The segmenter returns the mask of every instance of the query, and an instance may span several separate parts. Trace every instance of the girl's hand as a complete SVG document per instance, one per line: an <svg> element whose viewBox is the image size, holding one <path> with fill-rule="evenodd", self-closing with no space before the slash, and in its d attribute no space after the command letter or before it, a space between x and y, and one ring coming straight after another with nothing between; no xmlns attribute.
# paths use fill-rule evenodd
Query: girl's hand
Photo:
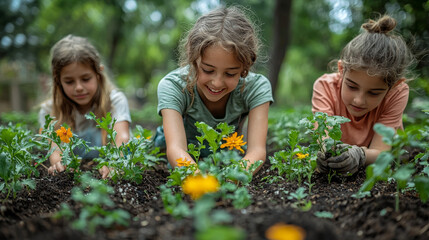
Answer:
<svg viewBox="0 0 429 240"><path fill-rule="evenodd" d="M62 172L66 169L65 168L61 163L61 161L59 161L52 165L48 168L48 172L49 174L54 175L58 172Z"/></svg>
<svg viewBox="0 0 429 240"><path fill-rule="evenodd" d="M343 153L338 156L334 156L326 160L329 167L335 170L340 173L345 174L349 173L353 174L358 171L359 167L364 166L366 158L364 149L355 145L340 144L335 147Z"/></svg>
<svg viewBox="0 0 429 240"><path fill-rule="evenodd" d="M99 169L99 173L102 175L102 179L106 179L109 175L109 174L112 169L110 169L106 166L103 166L103 167Z"/></svg>

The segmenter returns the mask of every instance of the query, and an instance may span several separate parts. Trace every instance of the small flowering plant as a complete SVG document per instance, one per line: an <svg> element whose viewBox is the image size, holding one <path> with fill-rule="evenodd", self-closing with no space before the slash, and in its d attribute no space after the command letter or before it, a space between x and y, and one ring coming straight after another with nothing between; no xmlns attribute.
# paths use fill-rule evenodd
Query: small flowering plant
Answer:
<svg viewBox="0 0 429 240"><path fill-rule="evenodd" d="M315 159L310 156L309 148L300 146L300 142L303 140L299 136L299 130L291 130L286 141L288 146L291 148L283 150L274 153L274 155L269 157L271 164L271 169L277 169L279 177L271 176L267 177L274 181L279 180L284 177L290 181L297 180L300 186L304 179L308 179L307 180L306 184L309 185L310 189L313 184L311 182L311 178L316 168L316 163Z"/></svg>
<svg viewBox="0 0 429 240"><path fill-rule="evenodd" d="M244 152L243 148L246 143L234 130L234 126L229 126L225 123L218 124L215 129L202 122L195 123L201 135L196 137L199 143L198 147L192 144L188 144L188 151L193 157L197 164L192 164L186 159L176 159L179 166L172 170L167 183L161 187L162 191L162 196L165 208L172 215L178 217L183 217L188 216L189 211L189 207L183 200L185 194L191 195L191 199L197 200L204 193L211 192L214 198L219 198L225 201L230 201L235 208L243 208L248 206L251 202L251 197L246 187L252 179L254 170L260 165L262 161L255 164L251 164L240 155ZM200 158L200 154L201 150L207 147L212 152L206 158ZM177 192L181 190L177 187L181 187L183 193Z"/></svg>
<svg viewBox="0 0 429 240"><path fill-rule="evenodd" d="M74 134L68 126L64 123L59 129L55 130L56 121L54 121L49 115L45 115L45 126L41 129L41 133L36 136L44 140L43 146L44 145L49 149L50 149L47 155L47 159L54 151L58 150L60 151L61 161L66 168L75 171L75 177L79 177L81 173L80 169L81 157L75 154L74 151L75 148L82 148L88 151L89 149L85 141Z"/></svg>
<svg viewBox="0 0 429 240"><path fill-rule="evenodd" d="M182 185L182 189L184 193L190 196L193 200L197 200L198 199L205 194L217 192L220 188L220 184L216 177L211 175L195 175L197 176L189 175L184 181Z"/></svg>

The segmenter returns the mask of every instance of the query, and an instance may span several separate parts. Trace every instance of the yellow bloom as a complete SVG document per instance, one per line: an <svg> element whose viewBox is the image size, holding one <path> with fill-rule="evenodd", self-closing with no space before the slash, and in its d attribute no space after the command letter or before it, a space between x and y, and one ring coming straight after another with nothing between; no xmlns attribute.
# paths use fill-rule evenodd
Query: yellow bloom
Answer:
<svg viewBox="0 0 429 240"><path fill-rule="evenodd" d="M277 223L269 228L265 233L266 238L270 240L302 240L304 239L306 234L304 229L296 225L293 225L281 223Z"/></svg>
<svg viewBox="0 0 429 240"><path fill-rule="evenodd" d="M307 154L297 153L296 155L298 159L302 160L303 159L309 156L308 152Z"/></svg>
<svg viewBox="0 0 429 240"><path fill-rule="evenodd" d="M189 175L191 176L186 177L182 185L182 189L184 193L190 195L193 200L199 199L202 196L207 193L211 193L216 192L219 190L220 185L216 177L210 175L206 176L199 175L195 176Z"/></svg>
<svg viewBox="0 0 429 240"><path fill-rule="evenodd" d="M73 135L70 129L71 128L66 129L63 127L62 127L56 131L56 134L60 137L61 141L65 143L69 143L70 141L70 139Z"/></svg>
<svg viewBox="0 0 429 240"><path fill-rule="evenodd" d="M222 144L221 147L222 148L228 147L230 151L231 150L234 148L241 151L243 154L244 152L244 150L240 147L246 144L248 142L244 142L242 141L243 135L242 135L239 137L237 137L237 132L235 132L232 136L224 138L222 139L226 141L226 143Z"/></svg>
<svg viewBox="0 0 429 240"><path fill-rule="evenodd" d="M142 136L138 135L137 134L136 139L140 139L141 137Z"/></svg>
<svg viewBox="0 0 429 240"><path fill-rule="evenodd" d="M186 159L186 157L183 161L182 158L178 158L177 160L176 158L176 161L179 167L185 166L185 167L190 165L191 163L191 161L187 161Z"/></svg>

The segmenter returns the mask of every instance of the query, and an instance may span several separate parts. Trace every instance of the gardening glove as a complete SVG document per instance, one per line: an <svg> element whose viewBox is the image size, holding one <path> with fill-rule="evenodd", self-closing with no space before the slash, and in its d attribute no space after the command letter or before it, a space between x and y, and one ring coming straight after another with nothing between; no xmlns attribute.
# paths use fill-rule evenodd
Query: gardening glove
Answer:
<svg viewBox="0 0 429 240"><path fill-rule="evenodd" d="M324 152L318 151L317 156L317 161L316 159L317 167L318 171L321 173L328 173L329 171L327 160Z"/></svg>
<svg viewBox="0 0 429 240"><path fill-rule="evenodd" d="M328 167L342 174L348 174L346 173L354 174L359 168L365 164L366 157L363 149L355 145L341 144L336 146L336 150L343 152L338 156L336 156L326 159Z"/></svg>

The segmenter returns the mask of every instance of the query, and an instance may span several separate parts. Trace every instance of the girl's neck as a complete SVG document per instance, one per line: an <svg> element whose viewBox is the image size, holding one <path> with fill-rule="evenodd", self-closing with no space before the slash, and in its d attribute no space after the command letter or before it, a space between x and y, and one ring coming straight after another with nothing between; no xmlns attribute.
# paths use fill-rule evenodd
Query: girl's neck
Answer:
<svg viewBox="0 0 429 240"><path fill-rule="evenodd" d="M206 107L212 115L215 118L220 119L225 117L226 111L226 107L230 94L228 94L216 102L211 102L206 99L201 98Z"/></svg>

